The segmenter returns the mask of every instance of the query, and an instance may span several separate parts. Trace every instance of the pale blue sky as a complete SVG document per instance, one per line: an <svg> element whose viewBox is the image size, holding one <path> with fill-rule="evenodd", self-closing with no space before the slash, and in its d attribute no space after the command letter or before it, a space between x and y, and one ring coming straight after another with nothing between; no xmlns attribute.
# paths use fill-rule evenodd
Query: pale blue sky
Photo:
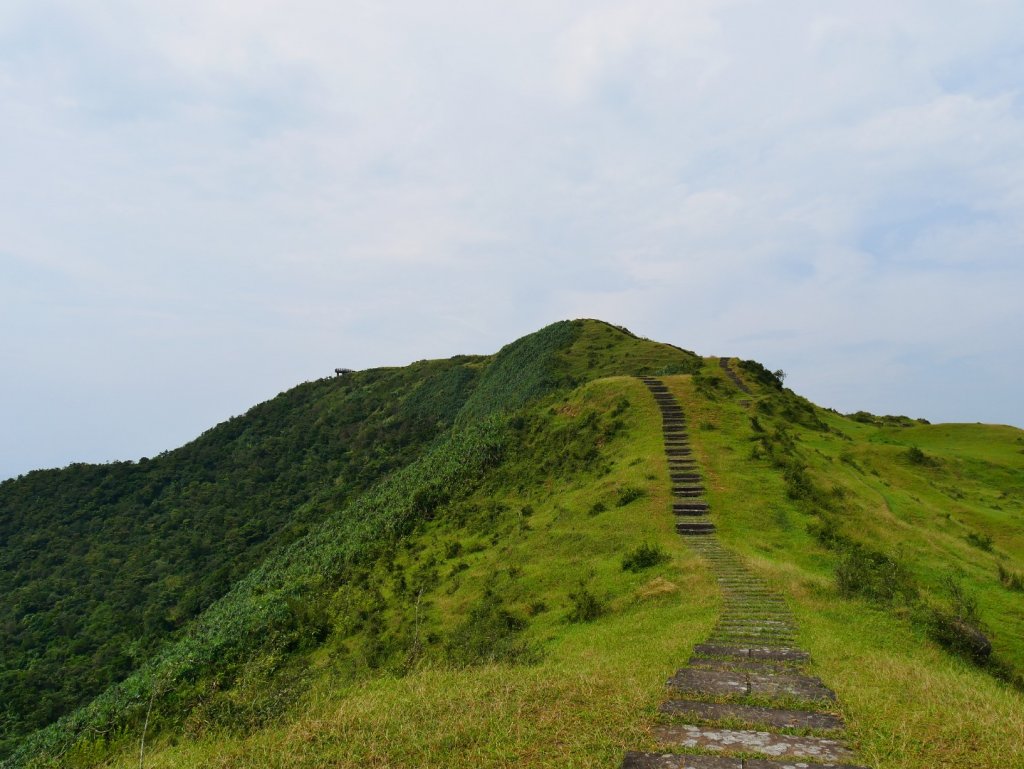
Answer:
<svg viewBox="0 0 1024 769"><path fill-rule="evenodd" d="M0 6L0 350L0 479L37 467L153 455L286 388L342 365L359 368L469 352L484 353L558 318L599 317L700 352L753 357L789 373L788 384L822 405L947 420L1024 424L1019 382L1024 381L1024 5L1017 0L858 2L720 0L599 2L329 2L250 0L152 2L9 0Z"/></svg>

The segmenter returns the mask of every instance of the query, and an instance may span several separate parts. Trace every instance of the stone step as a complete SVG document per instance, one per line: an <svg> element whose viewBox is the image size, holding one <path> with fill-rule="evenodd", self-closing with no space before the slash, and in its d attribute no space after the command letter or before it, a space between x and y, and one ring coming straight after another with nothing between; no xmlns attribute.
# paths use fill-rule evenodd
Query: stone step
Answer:
<svg viewBox="0 0 1024 769"><path fill-rule="evenodd" d="M687 664L689 667L706 670L731 671L760 674L794 674L800 672L800 663L747 659L736 659L712 657L695 657L690 658Z"/></svg>
<svg viewBox="0 0 1024 769"><path fill-rule="evenodd" d="M689 668L683 668L678 671L667 681L666 686L671 690L682 693L698 694L708 696L747 696L748 690L747 673L741 671L719 670L709 670Z"/></svg>
<svg viewBox="0 0 1024 769"><path fill-rule="evenodd" d="M692 535L713 534L715 530L713 523L696 522L676 523L676 533L682 535Z"/></svg>
<svg viewBox="0 0 1024 769"><path fill-rule="evenodd" d="M699 487L683 487L683 489L675 488L672 489L672 495L677 498L695 498L703 496L703 490Z"/></svg>
<svg viewBox="0 0 1024 769"><path fill-rule="evenodd" d="M743 763L742 759L705 755L690 755L675 753L648 753L633 751L627 751L620 769L742 769Z"/></svg>
<svg viewBox="0 0 1024 769"><path fill-rule="evenodd" d="M627 751L620 769L808 769L867 769L863 767L846 764L820 763L810 764L785 760L759 759L744 759L732 757L705 755L694 755L678 753L650 753L634 751Z"/></svg>
<svg viewBox="0 0 1024 769"><path fill-rule="evenodd" d="M765 675L749 674L750 695L754 696L775 698L780 697L791 697L798 700L807 701L832 701L836 699L834 692L830 689L817 677L804 675Z"/></svg>
<svg viewBox="0 0 1024 769"><path fill-rule="evenodd" d="M696 482L701 480L701 475L694 473L674 473L670 476L673 482L682 482L680 483Z"/></svg>
<svg viewBox="0 0 1024 769"><path fill-rule="evenodd" d="M795 622L792 617L781 614L775 614L771 615L762 613L760 616L754 619L750 619L745 615L736 614L731 616L728 622L719 621L716 629L740 629L745 626L749 626L756 625L760 627L769 627L781 630L793 630L796 626Z"/></svg>
<svg viewBox="0 0 1024 769"><path fill-rule="evenodd" d="M838 740L818 737L804 737L756 731L720 729L687 725L657 725L652 730L652 734L659 743L677 747L739 753L760 753L776 758L791 758L810 759L814 761L844 761L853 758L853 752Z"/></svg>
<svg viewBox="0 0 1024 769"><path fill-rule="evenodd" d="M692 510L694 509L677 509L674 505L672 512L674 516L693 518L706 516L708 512L706 509Z"/></svg>
<svg viewBox="0 0 1024 769"><path fill-rule="evenodd" d="M706 513L709 509L709 505L705 502L681 502L677 503L672 503L673 512Z"/></svg>
<svg viewBox="0 0 1024 769"><path fill-rule="evenodd" d="M805 651L796 648L782 649L769 649L756 647L714 644L695 644L694 653L705 656L787 661L805 661L809 659L809 654Z"/></svg>
<svg viewBox="0 0 1024 769"><path fill-rule="evenodd" d="M713 703L682 700L670 700L659 706L659 712L670 717L714 721L736 721L751 727L791 728L798 729L839 730L845 728L841 717L828 713L768 708L738 704Z"/></svg>
<svg viewBox="0 0 1024 769"><path fill-rule="evenodd" d="M727 635L735 637L745 636L754 637L768 635L774 637L794 637L794 628L790 625L747 624L741 623L732 625L717 625L713 631L715 636L722 636Z"/></svg>
<svg viewBox="0 0 1024 769"><path fill-rule="evenodd" d="M752 646L756 645L760 648L784 649L793 647L799 639L792 636L768 635L747 635L719 634L715 633L706 639L708 643L723 645Z"/></svg>

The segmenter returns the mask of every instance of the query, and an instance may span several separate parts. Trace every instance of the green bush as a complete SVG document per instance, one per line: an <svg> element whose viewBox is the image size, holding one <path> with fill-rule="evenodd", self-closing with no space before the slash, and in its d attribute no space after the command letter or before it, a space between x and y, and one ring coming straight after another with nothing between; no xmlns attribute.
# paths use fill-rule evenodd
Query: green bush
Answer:
<svg viewBox="0 0 1024 769"><path fill-rule="evenodd" d="M1011 590L1019 592L1024 592L1024 575L1005 569L1002 564L997 564L999 582L1005 587Z"/></svg>
<svg viewBox="0 0 1024 769"><path fill-rule="evenodd" d="M587 589L582 583L577 590L569 594L569 598L572 605L568 618L570 622L590 622L602 616L606 611L606 604Z"/></svg>
<svg viewBox="0 0 1024 769"><path fill-rule="evenodd" d="M984 631L978 612L977 600L965 591L961 584L951 577L947 577L945 583L950 605L948 609L932 608L930 612L929 631L934 640L951 652L979 664L984 664L991 657L992 645Z"/></svg>
<svg viewBox="0 0 1024 769"><path fill-rule="evenodd" d="M901 563L882 553L870 550L860 545L852 544L848 548L836 568L835 576L838 589L841 594L848 597L863 597L878 603L890 604L899 599L911 604L917 597L917 590L911 574Z"/></svg>
<svg viewBox="0 0 1024 769"><path fill-rule="evenodd" d="M965 538L968 543L986 552L992 552L994 544L991 536L986 534L974 532L969 532Z"/></svg>
<svg viewBox="0 0 1024 769"><path fill-rule="evenodd" d="M616 502L617 506L622 507L627 505L638 499L643 497L647 494L644 489L634 486L624 486L619 490Z"/></svg>
<svg viewBox="0 0 1024 769"><path fill-rule="evenodd" d="M670 556L658 546L644 543L628 553L623 557L622 566L623 571L638 572L644 569L653 567L670 560Z"/></svg>
<svg viewBox="0 0 1024 769"><path fill-rule="evenodd" d="M464 621L454 629L445 645L445 655L450 663L460 666L501 662L521 662L532 661L537 654L520 636L528 625L527 620L510 612L496 593L488 589L470 610Z"/></svg>
<svg viewBox="0 0 1024 769"><path fill-rule="evenodd" d="M934 458L928 455L917 446L912 446L907 449L905 456L910 463L921 466L933 467L938 465L938 461Z"/></svg>

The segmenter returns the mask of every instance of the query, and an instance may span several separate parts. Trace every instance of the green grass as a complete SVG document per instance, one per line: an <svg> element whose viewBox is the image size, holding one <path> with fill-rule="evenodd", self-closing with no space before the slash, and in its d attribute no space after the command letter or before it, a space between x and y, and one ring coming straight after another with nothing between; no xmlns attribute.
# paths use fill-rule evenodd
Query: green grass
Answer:
<svg viewBox="0 0 1024 769"><path fill-rule="evenodd" d="M883 607L838 595L834 575L840 554L824 548L811 531L819 519L815 504L790 496L781 470L766 458L751 459L758 434L751 425L750 414L756 414L764 429L774 430L777 420L755 405L750 413L738 406L739 394L711 401L699 396L687 378L669 379L695 424L710 419L721 429L693 433L692 441L708 480L712 514L724 542L744 555L752 567L786 595L799 619L801 645L812 653L815 671L837 692L852 740L865 764L884 769L922 769L941 766L1013 767L1024 763L1024 699L1020 690L935 645L907 607ZM977 599L998 655L1019 673L1024 663L1024 620L1017 595L998 582L997 561L1020 567L1024 560L1021 544L1020 485L1024 477L1024 456L1015 450L1023 433L1012 428L974 425L942 425L879 429L820 411L832 431L825 432L789 425L795 448L817 487L833 499L843 535L899 559L913 575L926 601L943 603L942 578L953 573ZM987 554L965 541L966 530L986 531L995 541L995 553ZM922 465L906 461L907 449L914 444L939 463ZM965 498L949 496L950 474ZM987 503L994 499L1005 501L1000 510Z"/></svg>
<svg viewBox="0 0 1024 769"><path fill-rule="evenodd" d="M621 760L622 744L642 744L665 680L708 632L718 603L708 572L674 533L667 507L667 475L655 406L636 379L605 379L583 387L554 409L543 407L532 414L534 433L527 428L518 453L479 491L414 535L394 560L405 576L445 557L440 583L419 596L421 632L442 637L468 615L486 588L498 594L510 613L528 620L521 639L537 653L532 663L452 667L430 649L411 667L392 665L348 677L348 683L338 687L338 650L363 643L357 636L337 637L310 658L309 694L293 707L284 723L242 734L213 726L188 739L164 734L152 743L146 766L416 766L459 767L502 766L514 761L529 766L605 766ZM551 454L575 447L556 437L598 414L616 411L622 426L604 443L599 458L549 473ZM573 622L570 594L583 585L607 607L603 615L589 622ZM622 569L622 554L645 544L658 547L668 560L635 573ZM650 493L623 506L612 504L596 516L589 513L596 500L615 500L620 488L646 487ZM394 604L415 600L394 593L384 596L395 626L409 619ZM459 513L477 508L502 509L484 525ZM128 745L114 766L135 765L138 757Z"/></svg>
<svg viewBox="0 0 1024 769"><path fill-rule="evenodd" d="M320 561L301 572L312 579L294 583L283 565L265 572L289 588L287 643L256 647L227 666L200 669L193 684L160 700L147 738L146 767L590 767L618 765L624 749L654 749L647 728L656 721L666 679L708 634L720 608L713 578L674 530L659 414L645 386L622 372L662 374L684 405L720 539L787 598L799 621L800 644L813 654L812 668L835 692L862 762L880 769L931 769L944 766L1010 767L1024 765L1024 696L1008 681L1024 669L1024 620L1010 574L1024 574L1024 432L1010 428L975 425L928 425L898 419L858 421L816 408L788 391L760 384L734 365L755 392L742 395L715 364L596 321L556 324L503 350L500 365L481 373L465 419L504 413L485 437L495 460L474 464L459 443L434 443L444 461L428 455L331 520L361 535L315 540L319 559L325 542L334 542L351 564L330 579L315 579ZM950 577L974 599L1000 665L979 666L941 647L929 631L930 616L951 608ZM88 731L53 765L137 767L142 719L134 716L112 731ZM890 598L884 591L838 590L837 566L859 551L894 566L909 589ZM301 546L290 551L293 564L305 563Z"/></svg>

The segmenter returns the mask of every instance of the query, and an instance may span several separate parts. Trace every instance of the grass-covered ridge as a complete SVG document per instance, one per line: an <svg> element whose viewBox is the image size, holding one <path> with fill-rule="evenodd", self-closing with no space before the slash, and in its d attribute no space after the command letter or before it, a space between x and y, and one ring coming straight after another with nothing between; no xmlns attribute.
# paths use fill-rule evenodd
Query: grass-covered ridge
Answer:
<svg viewBox="0 0 1024 769"><path fill-rule="evenodd" d="M655 403L633 374L659 374L684 404L721 538L790 600L819 673L836 691L863 761L880 769L923 769L941 765L1010 766L1021 765L1024 701L1014 681L1024 667L1018 575L1024 575L1024 433L1013 428L928 424L902 418L848 418L809 404L758 364L732 364L753 392L741 394L716 363L597 321L559 323L507 346L497 356L426 364L447 372L434 388L413 387L426 415L445 409L434 439L367 490L325 504L303 537L277 548L143 669L25 747L11 765L136 767L144 728L147 767L614 766L626 746L643 749L664 681L707 634L717 612L718 592L703 565L674 533L660 423ZM994 650L981 659L942 636L967 604Z"/></svg>
<svg viewBox="0 0 1024 769"><path fill-rule="evenodd" d="M267 508L290 528L263 548L247 550L230 565L241 574L264 557L257 569L235 583L230 593L187 628L188 632L154 658L143 654L110 673L110 679L149 659L132 677L112 687L88 707L26 742L18 756L26 756L45 745L59 753L86 731L125 727L135 721L154 691L174 702L165 709L181 713L203 697L204 686L222 687L234 681L239 660L318 642L323 626L322 607L308 595L344 579L356 563L371 562L444 501L469 489L475 476L500 452L501 426L490 418L590 375L572 366L572 345L596 336L628 358L622 342L633 337L602 323L577 321L557 323L506 347L494 357L425 362L403 369L363 372L298 388L197 440L201 456L176 477L173 471L196 447L190 446L155 460L177 487L193 488L188 479L193 467L216 474L226 460L245 469L236 485L252 490L235 509L222 500L232 516L266 524ZM175 540L193 541L195 530L181 529L183 515L202 515L190 501L151 505L146 514L166 521L156 537L144 530L134 551L157 548L162 559L187 565L196 580L209 574L205 564L174 556ZM646 343L643 365L678 365L683 357L693 366L697 359L665 345ZM291 498L259 496L259 479L294 490ZM17 516L24 480L8 485L12 522ZM338 427L338 413L355 424L359 431L327 439ZM99 505L95 517L130 528L109 506ZM23 678L7 677L26 704L33 693ZM46 479L48 489L62 490L70 471L61 471ZM303 396L311 417L287 418ZM149 645L174 636L174 628L156 628ZM388 471L392 473L366 496L357 493ZM106 643L127 648L130 640L110 633ZM132 618L108 625L130 634ZM125 468L88 468L106 476ZM312 477L297 478L288 461ZM261 467L258 460L267 457L279 466ZM266 425L252 415L277 417ZM180 587L183 578L176 573L171 586ZM10 742L19 738L17 728L10 730ZM232 478L228 473L223 487L230 491ZM445 432L459 418L459 430ZM47 683L36 681L33 686L45 691ZM52 517L61 519L61 510L54 506ZM231 534L221 528L207 536ZM117 583L112 592L128 594ZM175 512L160 518L167 506Z"/></svg>

